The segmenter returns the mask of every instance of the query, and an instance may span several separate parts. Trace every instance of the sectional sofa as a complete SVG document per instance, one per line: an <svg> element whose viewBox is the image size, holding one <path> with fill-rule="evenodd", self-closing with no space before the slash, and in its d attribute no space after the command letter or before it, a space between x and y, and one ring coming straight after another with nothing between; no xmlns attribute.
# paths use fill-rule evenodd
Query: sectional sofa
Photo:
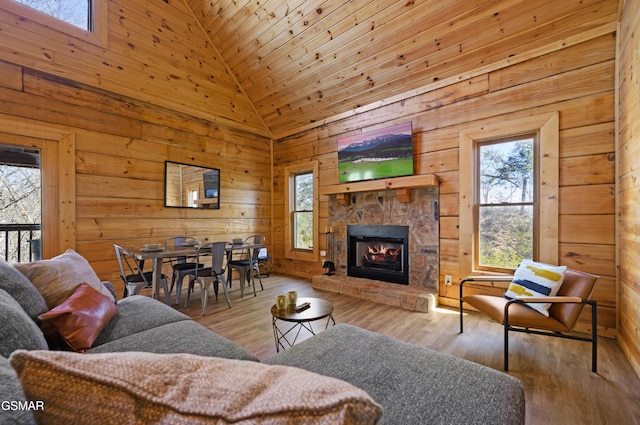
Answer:
<svg viewBox="0 0 640 425"><path fill-rule="evenodd" d="M241 346L214 333L164 303L140 295L117 300L109 282L100 282L86 260L71 250L53 259L25 265L13 265L0 261L0 423L22 424L45 423L236 423L311 424L315 423L453 424L523 424L525 415L524 389L520 381L506 374L468 361L415 346L347 324L339 324L262 362Z"/></svg>

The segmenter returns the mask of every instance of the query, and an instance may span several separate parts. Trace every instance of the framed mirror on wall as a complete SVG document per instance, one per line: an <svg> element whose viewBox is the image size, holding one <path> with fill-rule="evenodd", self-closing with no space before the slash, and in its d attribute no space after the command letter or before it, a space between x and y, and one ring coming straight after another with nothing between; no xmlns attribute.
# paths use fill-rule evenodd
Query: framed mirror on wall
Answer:
<svg viewBox="0 0 640 425"><path fill-rule="evenodd" d="M169 161L165 161L165 207L191 208L220 209L220 170L216 168L209 168L174 162Z"/></svg>

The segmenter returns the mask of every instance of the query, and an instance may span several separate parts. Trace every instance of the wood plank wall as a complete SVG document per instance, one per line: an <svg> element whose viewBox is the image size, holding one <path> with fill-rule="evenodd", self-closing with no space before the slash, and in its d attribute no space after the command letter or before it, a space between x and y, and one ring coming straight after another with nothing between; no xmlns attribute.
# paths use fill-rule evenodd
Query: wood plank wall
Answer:
<svg viewBox="0 0 640 425"><path fill-rule="evenodd" d="M70 155L75 162L75 184L59 188L64 193L72 192L74 221L67 233L76 237L58 248L44 241L52 256L70 245L86 256L101 278L117 282L113 242L137 247L146 242L163 242L168 237L183 234L214 240L227 240L256 233L271 235L271 141L264 125L189 10L182 1L160 2L129 2L117 0L108 2L108 18L96 25L106 25L108 30L107 45L88 42L42 24L36 13L14 2L0 2L0 111L15 127L3 126L0 135L13 141L12 131L41 123L74 135L75 149ZM164 160L221 168L221 209L217 210L164 208Z"/></svg>
<svg viewBox="0 0 640 425"><path fill-rule="evenodd" d="M458 277L458 131L486 122L560 111L560 257L563 264L602 275L596 296L600 304L600 328L611 336L616 328L614 173L614 34L585 34L581 43L577 34L551 44L566 48L546 52L542 41L533 52L520 52L528 61L468 77L390 104L383 100L363 114L350 114L323 127L301 129L273 146L274 168L270 168L271 149L268 130L221 59L212 53L211 43L183 2L131 2L113 0L108 2L108 45L91 44L59 33L16 14L7 1L0 3L0 113L15 119L16 127L28 120L59 125L75 133L75 230L77 250L88 258L104 279L114 278L115 268L111 246L116 241L135 245L180 233L221 238L257 233L276 234L271 248L278 271L308 277L323 271L318 263L284 260L283 170L286 165L313 158L320 161L320 185L337 184L337 136L409 120L414 121L417 174L438 173L441 177L440 271ZM166 159L222 168L221 208L218 212L162 208L163 163ZM638 360L638 309L637 266L623 269L623 291L630 294L620 308L628 351ZM632 194L637 184L631 177L638 155L631 142L637 140L637 95L621 98L621 141L635 163L623 164L628 171L618 183ZM627 44L622 48L621 76L630 75L637 60L638 5L626 0L624 12ZM637 243L630 237L623 241L625 266L637 262ZM636 226L637 210L622 208L621 228ZM442 303L455 303L456 288L441 287ZM327 197L320 199L321 230L327 224Z"/></svg>
<svg viewBox="0 0 640 425"><path fill-rule="evenodd" d="M458 287L444 287L443 274L454 275L454 283L461 278L459 271L458 201L458 133L462 130L478 127L485 123L560 111L560 214L559 257L563 265L601 275L595 295L599 303L599 328L603 334L614 336L616 327L614 201L614 98L615 32L593 37L585 37L584 41L559 50L541 54L524 62L472 77L393 104L320 127L305 131L274 143L274 235L282 235L284 219L283 167L298 161L317 159L320 164L320 187L338 182L336 139L357 129L365 130L410 120L414 130L415 174L437 173L441 178L440 195L440 303L457 306ZM282 259L284 241L276 238L274 253L278 270L305 277L324 272L318 264ZM328 196L320 196L320 229L326 228Z"/></svg>
<svg viewBox="0 0 640 425"><path fill-rule="evenodd" d="M212 240L228 240L232 237L243 237L255 233L270 235L271 198L270 139L220 125L198 118L133 99L127 98L17 66L0 66L0 113L13 117L16 129L34 122L56 124L75 134L76 147L75 156L75 177L76 250L88 259L100 278L113 281L121 289L112 243L136 247L148 242L164 243L167 237L185 234ZM221 168L221 210L164 208L164 160ZM12 128L2 126L0 138L12 133ZM17 80L21 82L8 88L4 82Z"/></svg>
<svg viewBox="0 0 640 425"><path fill-rule="evenodd" d="M108 6L107 18L96 22L97 27L108 34L103 43L88 42L73 36L78 31L60 32L62 25L51 18L49 26L39 12L11 1L0 2L0 60L43 71L75 81L178 111L186 111L192 115L219 124L224 124L253 133L269 136L269 131L222 58L183 1L151 1L95 0Z"/></svg>
<svg viewBox="0 0 640 425"><path fill-rule="evenodd" d="M632 0L626 0L621 8L619 60L619 138L618 142L619 170L618 190L620 219L619 224L620 266L619 309L620 326L618 336L620 344L638 375L640 375L640 243L638 236L638 229L640 225L640 179L638 175L640 171L640 80L638 72L640 68L640 3Z"/></svg>

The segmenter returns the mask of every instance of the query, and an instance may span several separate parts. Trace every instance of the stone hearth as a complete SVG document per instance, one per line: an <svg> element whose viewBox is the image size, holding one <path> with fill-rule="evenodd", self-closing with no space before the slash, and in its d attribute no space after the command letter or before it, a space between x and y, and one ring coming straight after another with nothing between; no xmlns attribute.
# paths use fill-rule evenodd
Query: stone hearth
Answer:
<svg viewBox="0 0 640 425"><path fill-rule="evenodd" d="M365 299L379 303L403 308L403 309L422 312L431 312L436 306L436 297L434 293L428 291L415 289L401 285L375 280L348 276L336 275L329 276L325 275L317 275L312 277L312 284L313 288L352 296Z"/></svg>

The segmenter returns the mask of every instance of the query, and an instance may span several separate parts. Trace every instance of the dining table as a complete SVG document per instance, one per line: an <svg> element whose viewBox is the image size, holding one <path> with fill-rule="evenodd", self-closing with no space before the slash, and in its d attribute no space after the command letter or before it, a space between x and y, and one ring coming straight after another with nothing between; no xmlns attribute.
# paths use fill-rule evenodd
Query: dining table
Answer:
<svg viewBox="0 0 640 425"><path fill-rule="evenodd" d="M162 270L163 260L171 258L188 257L196 257L200 248L213 242L207 241L206 242L190 246L183 246L171 249L164 247L156 249L147 249L142 247L130 249L134 254L137 260L143 265L145 261L152 260L152 280L151 284L152 294L152 298L158 299L158 289L162 275ZM229 259L233 251L238 250L247 250L250 259L252 254L253 250L264 248L264 244L258 244L242 243L240 244L229 242L225 249L227 253L227 259ZM165 293L165 300L167 304L171 305L170 297L170 293Z"/></svg>

